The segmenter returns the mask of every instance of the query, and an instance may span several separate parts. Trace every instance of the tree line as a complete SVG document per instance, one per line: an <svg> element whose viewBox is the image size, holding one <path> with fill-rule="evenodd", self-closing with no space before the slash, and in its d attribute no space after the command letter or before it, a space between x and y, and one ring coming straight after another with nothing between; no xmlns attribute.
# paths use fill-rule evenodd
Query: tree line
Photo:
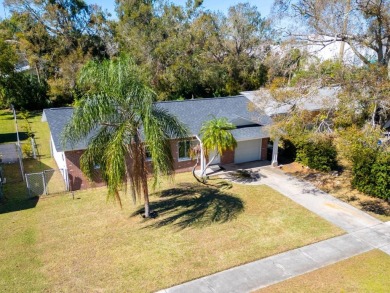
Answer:
<svg viewBox="0 0 390 293"><path fill-rule="evenodd" d="M244 2L231 7L226 15L204 9L201 1L188 1L184 7L165 1L116 1L117 19L113 20L98 5L87 5L84 1L68 0L50 1L8 0L4 2L12 15L5 19L0 22L0 67L0 104L4 107L12 103L19 108L38 109L49 105L56 106L71 104L78 95L76 80L81 67L91 60L97 61L116 57L122 54L130 55L141 70L144 80L156 91L158 100L167 100L234 95L244 90L252 90L264 85L267 79L267 69L265 59L271 38L269 21L262 17L257 8ZM29 65L27 72L23 65Z"/></svg>

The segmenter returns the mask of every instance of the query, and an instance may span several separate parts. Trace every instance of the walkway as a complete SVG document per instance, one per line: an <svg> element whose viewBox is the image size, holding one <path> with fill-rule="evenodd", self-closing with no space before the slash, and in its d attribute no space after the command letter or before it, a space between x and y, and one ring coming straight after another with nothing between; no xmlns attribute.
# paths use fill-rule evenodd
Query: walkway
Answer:
<svg viewBox="0 0 390 293"><path fill-rule="evenodd" d="M250 292L317 269L374 249L380 249L390 255L390 222L384 223L361 211L319 190L307 182L288 175L277 169L268 166L264 167L251 168L252 171L260 172L260 180L249 184L266 184L278 191L282 194L322 217L337 226L345 230L348 234L333 238L243 265L170 288L160 291L161 293L188 292Z"/></svg>

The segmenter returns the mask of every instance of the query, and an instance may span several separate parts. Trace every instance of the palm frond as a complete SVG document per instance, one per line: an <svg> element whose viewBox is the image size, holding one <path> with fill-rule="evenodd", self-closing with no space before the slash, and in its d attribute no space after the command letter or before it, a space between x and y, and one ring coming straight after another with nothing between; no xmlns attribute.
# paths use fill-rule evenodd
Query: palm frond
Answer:
<svg viewBox="0 0 390 293"><path fill-rule="evenodd" d="M177 118L162 109L157 108L153 108L149 116L145 116L143 122L143 126L145 138L145 142L147 145L152 157L153 167L154 187L158 181L160 175L169 176L174 173L173 159L171 149L171 139L174 139L188 137L189 133L187 129L179 122Z"/></svg>
<svg viewBox="0 0 390 293"><path fill-rule="evenodd" d="M202 126L201 131L201 135L204 148L206 156L209 155L210 151L216 150L220 154L229 149L233 149L237 146L237 142L231 132L236 126L228 121L226 117L220 118L214 118L206 122Z"/></svg>

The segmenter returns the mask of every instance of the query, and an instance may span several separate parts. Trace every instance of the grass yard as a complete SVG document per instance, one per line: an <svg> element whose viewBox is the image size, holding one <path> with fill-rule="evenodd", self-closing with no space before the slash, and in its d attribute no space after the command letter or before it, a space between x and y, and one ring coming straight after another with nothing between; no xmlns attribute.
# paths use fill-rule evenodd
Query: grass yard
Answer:
<svg viewBox="0 0 390 293"><path fill-rule="evenodd" d="M258 291L258 293L295 292L389 292L390 284L390 256L379 250L374 250L364 254L351 258L335 264L312 272L304 275L293 278L283 282Z"/></svg>
<svg viewBox="0 0 390 293"><path fill-rule="evenodd" d="M177 174L175 184L166 182L160 186L160 191L151 196L152 208L160 214L157 219L144 220L138 213L140 207L134 207L127 196L123 201L124 208L120 209L117 204L105 201L105 188L95 189L76 193L74 199L69 195L42 198L38 201L12 201L12 195L6 206L0 206L0 287L4 292L61 291L151 292L258 259L342 234L341 230L267 187L236 185L225 191L196 184L190 174ZM17 190L8 185L6 193L16 195Z"/></svg>
<svg viewBox="0 0 390 293"><path fill-rule="evenodd" d="M22 143L30 143L27 135L28 123L32 133L34 133L36 143L39 157L38 160L30 159L25 159L23 160L25 171L26 173L37 172L53 168L57 168L55 161L50 156L50 148L49 144L50 138L48 123L44 122L41 122L42 112L38 111L39 112L31 112L26 121L19 112L18 115L18 127ZM0 143L5 143L16 142L15 124L14 123L12 112L8 110L0 110ZM19 164L4 165L5 175L9 183L10 182L16 182L22 180L20 173Z"/></svg>

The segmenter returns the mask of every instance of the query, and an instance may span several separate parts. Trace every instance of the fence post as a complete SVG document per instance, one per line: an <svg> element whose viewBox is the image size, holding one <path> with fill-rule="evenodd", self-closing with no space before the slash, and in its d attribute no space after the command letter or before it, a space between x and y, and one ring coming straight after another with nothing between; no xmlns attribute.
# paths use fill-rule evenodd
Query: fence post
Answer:
<svg viewBox="0 0 390 293"><path fill-rule="evenodd" d="M45 195L49 195L48 194L46 183L46 179L45 172L44 170L41 174L42 174L42 176L44 191Z"/></svg>
<svg viewBox="0 0 390 293"><path fill-rule="evenodd" d="M35 147L36 147L34 138L32 136L31 138L31 145L33 154L33 158L35 159L37 158L36 154L36 150Z"/></svg>
<svg viewBox="0 0 390 293"><path fill-rule="evenodd" d="M14 119L16 132L17 138L17 144L16 142L19 158L19 162L22 179L25 180L24 166L23 163L23 157L21 149L19 134L18 127L16 111L13 105L11 103L11 108L13 112Z"/></svg>
<svg viewBox="0 0 390 293"><path fill-rule="evenodd" d="M31 197L31 192L29 183L28 178L28 174L25 174L25 180L27 187L28 192L28 196Z"/></svg>

